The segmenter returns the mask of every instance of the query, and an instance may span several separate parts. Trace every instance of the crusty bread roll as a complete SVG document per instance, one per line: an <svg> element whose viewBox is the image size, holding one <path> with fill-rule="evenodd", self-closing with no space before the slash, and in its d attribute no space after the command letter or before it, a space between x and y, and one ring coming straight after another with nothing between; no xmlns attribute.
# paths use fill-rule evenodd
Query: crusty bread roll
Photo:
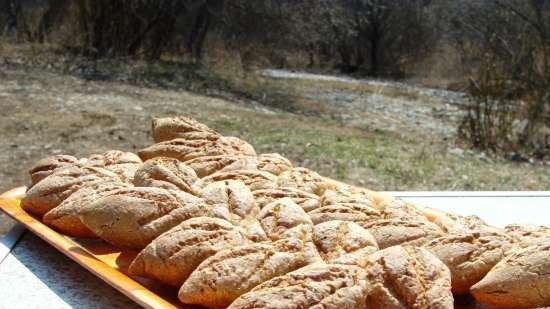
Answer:
<svg viewBox="0 0 550 309"><path fill-rule="evenodd" d="M192 140L179 138L161 142L138 151L139 156L143 160L148 160L157 157L169 157L177 159L181 161L187 161L195 158L207 156L230 155L234 154L239 155L247 155L254 156L256 154L252 146L245 142L235 137L221 137L214 139L205 138Z"/></svg>
<svg viewBox="0 0 550 309"><path fill-rule="evenodd" d="M31 184L33 185L50 175L55 171L61 168L74 165L79 161L76 157L68 155L55 155L48 157L44 158L38 161L30 168L29 172L31 180Z"/></svg>
<svg viewBox="0 0 550 309"><path fill-rule="evenodd" d="M380 248L383 249L393 246L405 244L419 246L424 244L431 240L444 235L444 233L434 224L430 222L421 220L401 219L382 219L378 220L362 222L357 223L369 231L375 238Z"/></svg>
<svg viewBox="0 0 550 309"><path fill-rule="evenodd" d="M182 222L193 217L206 216L212 216L210 209L201 199L184 192L151 187L136 187L117 190L88 205L80 211L81 222L99 237L115 246L142 249L163 233Z"/></svg>
<svg viewBox="0 0 550 309"><path fill-rule="evenodd" d="M83 186L87 184L102 182L107 180L120 181L118 175L105 169L97 167L84 167L75 165L57 170L53 173L42 180L28 190L21 202L22 208L31 213L38 216L43 216L44 214L60 204L64 200Z"/></svg>
<svg viewBox="0 0 550 309"><path fill-rule="evenodd" d="M183 116L174 117L154 118L152 122L152 133L154 141L158 143L159 142L166 141L178 138L184 138L189 139L194 137L197 138L204 138L205 136L212 135L219 136L218 133L207 126L199 122L192 118Z"/></svg>
<svg viewBox="0 0 550 309"><path fill-rule="evenodd" d="M257 156L245 155L226 155L199 157L185 162L194 169L199 177L204 177L216 172L224 171L247 170L258 170L267 172L278 175L285 171L292 169L292 165L289 160L276 153L272 153L268 154L261 154Z"/></svg>
<svg viewBox="0 0 550 309"><path fill-rule="evenodd" d="M544 244L540 244L525 248L519 249L501 261L479 282L473 286L470 290L476 300L493 308L511 309L532 308L545 307L550 306L550 241Z"/></svg>
<svg viewBox="0 0 550 309"><path fill-rule="evenodd" d="M224 308L231 304L238 297L260 284L275 277L282 275L306 265L306 259L305 246L301 240L293 239L285 239L270 243L259 243L235 247L218 252L201 263L191 274L179 290L178 297L183 303L200 305L209 308Z"/></svg>
<svg viewBox="0 0 550 309"><path fill-rule="evenodd" d="M79 216L82 209L103 196L108 195L112 192L121 188L130 187L130 185L120 182L108 180L108 181L86 184L72 194L59 205L46 213L43 218L44 223L65 234L76 237L94 238L98 237L91 230L82 223Z"/></svg>
<svg viewBox="0 0 550 309"><path fill-rule="evenodd" d="M279 188L263 189L253 191L254 197L258 206L262 208L278 199L285 198L289 198L306 212L310 211L319 207L320 205L320 201L318 196L295 188L283 187Z"/></svg>
<svg viewBox="0 0 550 309"><path fill-rule="evenodd" d="M513 246L513 239L502 232L498 233L484 234L469 232L471 233L451 234L440 237L433 240L423 246L447 265L451 272L452 282L452 291L456 294L465 294L469 293L470 287L482 279L491 269L495 265L500 261Z"/></svg>
<svg viewBox="0 0 550 309"><path fill-rule="evenodd" d="M378 250L378 246L373 236L365 229L353 222L349 221L340 221L336 220L322 223L315 226L313 233L313 241L324 261L328 263L333 263L348 264L345 260L354 260L356 255L362 256L366 256Z"/></svg>
<svg viewBox="0 0 550 309"><path fill-rule="evenodd" d="M260 210L256 204L252 193L242 181L234 180L225 180L211 183L204 188L201 193L201 197L209 207L211 212L217 217L222 218L236 225L240 226L246 231L247 237L254 241L266 241L267 237L258 220L257 216Z"/></svg>
<svg viewBox="0 0 550 309"><path fill-rule="evenodd" d="M512 237L516 239L519 245L523 247L527 247L540 244L550 243L550 227L546 226L524 225L516 224L512 224L505 227L505 232Z"/></svg>
<svg viewBox="0 0 550 309"><path fill-rule="evenodd" d="M313 224L306 212L289 198L283 198L270 203L261 210L258 216L260 222L269 239L273 240L273 241L286 238L296 238L307 241L311 240L313 229Z"/></svg>
<svg viewBox="0 0 550 309"><path fill-rule="evenodd" d="M317 194L321 194L324 189L327 185L326 180L321 176L315 172L303 167L296 167L292 169L284 172L279 175L278 182L279 187L291 187L295 188L311 193Z"/></svg>
<svg viewBox="0 0 550 309"><path fill-rule="evenodd" d="M336 220L347 221L355 221L360 222L371 221L382 217L380 211L368 205L357 203L353 204L349 203L341 205L339 204L324 206L313 210L308 213L314 223L319 224L324 222Z"/></svg>
<svg viewBox="0 0 550 309"><path fill-rule="evenodd" d="M164 283L180 287L188 276L204 260L222 250L250 243L243 230L222 219L205 217L197 217L185 221L161 235L140 252L129 267L130 274L144 276L156 279Z"/></svg>
<svg viewBox="0 0 550 309"><path fill-rule="evenodd" d="M402 246L395 246L373 253L364 261L363 268L366 272L370 291L367 296L365 308L374 309L400 309L407 308L430 309L454 309L453 296L450 290L451 284L451 277L448 268L438 259L426 250L418 247Z"/></svg>
<svg viewBox="0 0 550 309"><path fill-rule="evenodd" d="M322 309L347 309L368 308L365 304L368 287L365 271L356 266L342 265L315 264L272 279L258 286L251 291L241 296L230 305L227 309L277 309L281 308L292 309L311 308Z"/></svg>
<svg viewBox="0 0 550 309"><path fill-rule="evenodd" d="M211 183L220 181L231 180L236 180L241 181L251 190L269 189L277 187L277 176L267 172L255 170L237 170L233 171L222 171L214 173L199 180L195 185L199 188L203 188Z"/></svg>
<svg viewBox="0 0 550 309"><path fill-rule="evenodd" d="M141 187L156 187L173 190L179 190L194 194L196 193L193 188L193 184L199 179L193 169L177 159L164 157L158 157L146 161L137 169L133 178L133 185Z"/></svg>

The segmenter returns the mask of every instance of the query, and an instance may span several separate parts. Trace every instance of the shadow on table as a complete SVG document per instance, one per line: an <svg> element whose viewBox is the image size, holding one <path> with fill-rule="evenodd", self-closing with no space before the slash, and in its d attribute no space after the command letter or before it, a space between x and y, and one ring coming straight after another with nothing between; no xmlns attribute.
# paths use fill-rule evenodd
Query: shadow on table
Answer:
<svg viewBox="0 0 550 309"><path fill-rule="evenodd" d="M11 253L16 258L54 293L66 303L75 308L142 308L125 296L77 264L31 233L27 233Z"/></svg>

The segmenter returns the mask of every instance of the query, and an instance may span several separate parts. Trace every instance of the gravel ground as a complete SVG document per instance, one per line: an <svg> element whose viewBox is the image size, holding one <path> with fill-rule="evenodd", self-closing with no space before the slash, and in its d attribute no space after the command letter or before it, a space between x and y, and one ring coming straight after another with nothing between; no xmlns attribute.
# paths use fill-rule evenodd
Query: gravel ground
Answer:
<svg viewBox="0 0 550 309"><path fill-rule="evenodd" d="M346 124L399 133L413 131L417 134L450 138L456 135L457 123L462 112L461 108L467 101L465 93L405 84L400 82L369 79L364 79L279 70L261 70L256 73L261 77L266 79L268 85L281 85L285 92L292 94L292 99L298 102L301 108L307 111L308 107L312 111L319 110Z"/></svg>

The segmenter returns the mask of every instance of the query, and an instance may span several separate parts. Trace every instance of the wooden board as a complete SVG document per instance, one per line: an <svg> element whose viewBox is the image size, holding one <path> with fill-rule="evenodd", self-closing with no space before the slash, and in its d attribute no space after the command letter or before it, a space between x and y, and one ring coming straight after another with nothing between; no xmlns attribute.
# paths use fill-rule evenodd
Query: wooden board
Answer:
<svg viewBox="0 0 550 309"><path fill-rule="evenodd" d="M178 302L177 297L177 288L163 285L155 281L137 277L133 277L127 274L127 268L138 252L127 250L122 250L99 240L78 239L65 236L48 227L35 217L24 211L20 206L20 199L24 196L25 188L20 187L0 195L0 209L13 219L19 222L39 237L107 283L145 308L158 309L173 309L178 308L182 309L189 308ZM486 308L475 303L470 297L455 297L455 309L481 309ZM388 197L380 194L380 200ZM428 214L436 210L424 210Z"/></svg>

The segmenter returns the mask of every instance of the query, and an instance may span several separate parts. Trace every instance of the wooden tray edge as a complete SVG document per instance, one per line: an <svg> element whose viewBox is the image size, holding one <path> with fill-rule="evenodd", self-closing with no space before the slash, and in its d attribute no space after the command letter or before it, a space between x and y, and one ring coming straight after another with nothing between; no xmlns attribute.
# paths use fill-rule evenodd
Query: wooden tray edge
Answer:
<svg viewBox="0 0 550 309"><path fill-rule="evenodd" d="M18 205L20 200L24 195L26 187L20 187L8 191L0 195L0 209L10 217L23 225L33 233L45 241L102 280L137 303L145 308L152 309L178 309L176 306L165 300L142 285L129 277L99 260L89 253L77 243L53 230L41 222L20 209Z"/></svg>

